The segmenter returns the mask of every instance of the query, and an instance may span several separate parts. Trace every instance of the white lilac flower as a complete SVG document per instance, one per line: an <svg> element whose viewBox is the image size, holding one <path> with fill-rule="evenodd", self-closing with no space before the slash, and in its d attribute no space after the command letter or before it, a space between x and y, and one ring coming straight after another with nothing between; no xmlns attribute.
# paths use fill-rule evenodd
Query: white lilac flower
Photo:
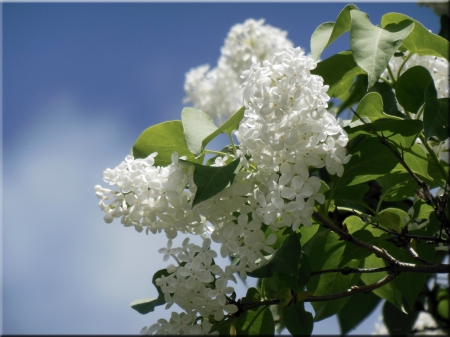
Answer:
<svg viewBox="0 0 450 337"><path fill-rule="evenodd" d="M221 50L222 54L218 61L217 67L210 69L209 65L204 65L191 69L186 75L184 88L186 95L184 102L192 103L194 107L203 111L219 123L230 116L245 104L242 99L244 91L240 87L242 80L240 76L242 72L250 67L253 62L261 62L267 59L271 59L275 53L293 45L286 37L287 33L269 25L264 25L264 20L257 20L249 19L242 24L238 24L232 27Z"/></svg>
<svg viewBox="0 0 450 337"><path fill-rule="evenodd" d="M205 222L188 200L193 194L186 189L188 183L192 184L191 178L192 172L191 168L185 168L178 161L178 155L174 153L171 165L164 167L154 167L154 159L158 153L154 153L143 159L136 159L130 155L114 169L108 169L104 171L104 181L118 189L119 190L105 189L98 185L95 188L96 196L100 199L99 206L105 213L104 221L108 223L112 222L114 218L121 218L121 223L125 226L134 226L136 230L140 232L145 228L153 233L164 231L169 239L176 237L178 232L198 234L203 235Z"/></svg>

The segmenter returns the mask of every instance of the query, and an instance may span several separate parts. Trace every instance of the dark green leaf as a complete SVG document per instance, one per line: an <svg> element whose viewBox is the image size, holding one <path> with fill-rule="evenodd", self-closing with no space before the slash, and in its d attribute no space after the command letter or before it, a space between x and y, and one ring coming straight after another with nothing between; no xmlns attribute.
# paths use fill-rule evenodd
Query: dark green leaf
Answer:
<svg viewBox="0 0 450 337"><path fill-rule="evenodd" d="M273 335L275 326L274 321L272 314L270 310L267 306L262 306L252 309L248 310L235 319L235 323L236 331L237 335ZM247 292L247 294L244 298L246 303L255 303L260 301L260 296L258 292L255 288L250 288Z"/></svg>
<svg viewBox="0 0 450 337"><path fill-rule="evenodd" d="M152 283L156 288L158 292L158 298L151 298L139 300L135 301L130 304L132 308L142 314L146 314L154 311L155 307L165 304L166 302L164 298L164 294L161 290L156 284L156 279L161 278L161 276L167 276L171 275L167 271L167 269L161 269L155 273L152 279Z"/></svg>
<svg viewBox="0 0 450 337"><path fill-rule="evenodd" d="M375 92L381 95L383 102L383 110L386 115L391 118L395 118L396 117L400 119L404 119L405 115L398 110L397 102L394 90L390 85L385 82L377 82L367 91L370 93Z"/></svg>
<svg viewBox="0 0 450 337"><path fill-rule="evenodd" d="M414 22L406 20L399 23L386 26L385 29L372 25L368 18L368 14L355 10L350 11L351 18L350 43L355 61L361 68L367 72L369 80L368 83L368 88L372 87L378 80L379 76L383 73L387 66L390 59L394 53L414 28Z"/></svg>
<svg viewBox="0 0 450 337"><path fill-rule="evenodd" d="M200 110L193 108L188 107L183 109L181 114L186 143L188 148L191 152L197 156L201 154L203 150L202 141L207 137L218 129L217 127L207 114Z"/></svg>
<svg viewBox="0 0 450 337"><path fill-rule="evenodd" d="M338 235L328 230L321 229L307 244L310 250L308 255L312 271L341 268L341 262L346 246L345 242L339 239ZM311 277L307 285L307 290L311 292L316 296L325 295L346 291L349 287L357 282L360 276L359 274L342 275L341 273L326 273ZM315 312L314 321L319 321L335 314L345 305L350 298L347 297L331 301L317 302L312 302ZM361 262L353 260L347 263L346 266L355 268L361 266Z"/></svg>
<svg viewBox="0 0 450 337"><path fill-rule="evenodd" d="M421 66L416 66L407 70L399 77L395 87L396 96L400 105L408 111L416 114L425 101L424 99L426 88L432 80L432 78L428 70Z"/></svg>
<svg viewBox="0 0 450 337"><path fill-rule="evenodd" d="M408 120L386 119L379 119L374 122L367 125L361 125L346 129L349 135L366 134L372 137L377 137L372 131L376 131L378 135L383 136L391 143L394 144L401 149L407 149L411 147L415 144L415 140L420 132L422 131L423 125L422 121L418 120ZM361 121L356 121L349 126L354 125Z"/></svg>
<svg viewBox="0 0 450 337"><path fill-rule="evenodd" d="M427 139L432 136L436 136L439 140L443 141L450 137L450 120L448 108L448 98L437 99L437 92L433 81L431 81L428 86L425 92L425 104L423 120L424 122L424 130L425 138Z"/></svg>
<svg viewBox="0 0 450 337"><path fill-rule="evenodd" d="M381 287L374 290L373 289L373 293L381 298L385 299L393 304L400 310L404 311L403 307L402 298L401 294L393 282L391 282ZM377 273L365 273L361 275L361 280L364 284L368 285L376 283L387 275L387 272L379 272ZM378 268L387 267L384 261L373 254L365 259L364 268Z"/></svg>
<svg viewBox="0 0 450 337"><path fill-rule="evenodd" d="M181 121L171 121L158 124L148 128L141 134L133 146L132 151L134 158L144 158L155 152L159 153L155 159L155 166L166 166L172 163L171 157L174 152L177 152L179 157L186 156L188 161L199 163L202 163L203 157L196 159L194 155L189 150L186 145L182 123Z"/></svg>
<svg viewBox="0 0 450 337"><path fill-rule="evenodd" d="M310 44L311 48L312 57L317 60L320 56L325 48L328 46L341 35L350 29L351 24L350 11L353 9L358 10L358 7L353 4L347 4L337 17L336 22L326 22L318 26L312 35Z"/></svg>
<svg viewBox="0 0 450 337"><path fill-rule="evenodd" d="M380 143L378 139L373 137L369 137L357 145L353 152L353 155L349 163L344 166L344 172L343 174L336 183L333 188L344 185L349 186L360 184L367 181L373 180L390 172L397 164L397 160L387 147Z"/></svg>
<svg viewBox="0 0 450 337"><path fill-rule="evenodd" d="M193 206L216 195L228 186L233 180L235 175L235 171L240 161L237 159L225 166L217 167L206 166L193 163L195 169L194 170L193 179L197 189L193 203Z"/></svg>
<svg viewBox="0 0 450 337"><path fill-rule="evenodd" d="M283 317L287 330L294 336L307 336L311 335L313 328L314 323L312 313L305 311L303 302L296 302L290 306L283 308Z"/></svg>
<svg viewBox="0 0 450 337"><path fill-rule="evenodd" d="M449 42L443 38L430 32L421 24L417 21L403 14L395 13L386 13L381 20L381 24L383 28L390 24L396 24L406 20L413 21L415 25L411 33L403 41L402 47L407 48L410 52L419 54L420 55L431 55L445 58L449 61Z"/></svg>
<svg viewBox="0 0 450 337"><path fill-rule="evenodd" d="M257 269L248 274L249 276L254 277L269 277L273 275L273 272L277 272L286 274L295 275L297 274L298 266L301 253L300 238L300 233L292 232L285 240L281 246L272 256L268 263Z"/></svg>
<svg viewBox="0 0 450 337"><path fill-rule="evenodd" d="M367 92L368 78L366 74L362 74L357 76L352 86L348 92L342 96L340 98L342 102L338 109L337 114L338 115L343 111L361 100Z"/></svg>
<svg viewBox="0 0 450 337"><path fill-rule="evenodd" d="M354 61L351 51L347 51L336 54L325 60L318 63L317 67L310 73L321 76L324 80L324 84L330 86L327 93L329 96L339 98L349 91L354 81L354 79L357 75L365 73Z"/></svg>
<svg viewBox="0 0 450 337"><path fill-rule="evenodd" d="M341 330L341 334L346 334L350 331L356 327L375 309L379 302L380 298L372 293L371 292L367 293L363 293L352 295L347 303L341 310L338 314L338 319Z"/></svg>
<svg viewBox="0 0 450 337"><path fill-rule="evenodd" d="M406 199L410 197L415 194L415 190L418 186L416 181L412 179L411 175L408 173L394 172L385 175L376 179L376 180L382 188L382 197L384 201L398 201Z"/></svg>
<svg viewBox="0 0 450 337"><path fill-rule="evenodd" d="M409 335L418 315L418 311L416 311L411 314L407 314L401 311L390 303L386 301L383 307L383 319L385 324L389 331L390 335Z"/></svg>
<svg viewBox="0 0 450 337"><path fill-rule="evenodd" d="M424 151L420 145L414 144L410 149L404 148L403 158L408 167L416 174L420 176L421 178L430 179L430 177L428 174L428 166L429 162L427 157ZM403 165L399 163L391 172L400 172L402 173L407 172Z"/></svg>

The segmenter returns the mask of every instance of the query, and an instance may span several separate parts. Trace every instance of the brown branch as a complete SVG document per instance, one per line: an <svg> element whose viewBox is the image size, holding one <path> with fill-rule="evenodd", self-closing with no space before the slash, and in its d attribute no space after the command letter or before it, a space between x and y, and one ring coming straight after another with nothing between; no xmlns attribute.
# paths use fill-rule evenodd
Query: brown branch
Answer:
<svg viewBox="0 0 450 337"><path fill-rule="evenodd" d="M449 230L450 226L450 222L445 213L446 197L445 193L442 198L433 196L427 183L420 179L409 167L404 160L402 155L393 147L391 145L383 134L379 135L376 130L375 130L367 123L351 108L350 108L355 115L361 120L366 127L366 130L376 136L383 145L384 145L392 152L399 162L405 169L413 178L422 189L422 191L416 191L417 195L427 203L427 204L432 206L435 212L436 216L449 237L450 237L450 233Z"/></svg>
<svg viewBox="0 0 450 337"><path fill-rule="evenodd" d="M375 246L362 241L348 233L345 227L339 228L332 222L330 220L319 213L314 211L312 215L314 218L318 220L327 228L339 235L341 239L354 244L360 247L373 253L378 257L381 258L390 264L396 264L398 261L388 253L385 249L381 249Z"/></svg>
<svg viewBox="0 0 450 337"><path fill-rule="evenodd" d="M367 218L359 216L362 221L373 226L373 228L375 228L383 231L393 236L398 237L402 237L406 238L415 239L418 241L429 241L433 243L450 243L450 239L444 239L440 237L423 236L406 233L400 233L396 231L381 227L379 224L369 221Z"/></svg>

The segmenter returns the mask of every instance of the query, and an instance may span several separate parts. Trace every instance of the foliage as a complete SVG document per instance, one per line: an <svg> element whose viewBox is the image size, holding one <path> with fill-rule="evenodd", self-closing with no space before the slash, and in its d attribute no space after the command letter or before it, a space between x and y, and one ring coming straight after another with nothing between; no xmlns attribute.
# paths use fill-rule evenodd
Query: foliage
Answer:
<svg viewBox="0 0 450 337"><path fill-rule="evenodd" d="M382 300L385 328L392 334L410 334L421 311L430 312L439 330L448 333L448 287L438 281L437 275L450 272L448 254L450 226L448 161L443 154L449 145L448 86L436 80L436 71L420 58L421 65L409 65L420 56L447 66L449 41L430 32L416 20L397 13L387 13L376 26L354 5L346 5L334 22L326 22L317 28L311 38L312 55L316 60L328 46L345 32L350 31L349 49L318 62L303 55L299 49L286 49L281 62L275 58L263 67L256 63L243 73L242 93L245 105L228 118L219 128L207 113L195 108L183 108L180 121L171 121L148 127L137 140L129 157L115 170L105 171L105 180L121 190L116 192L95 186L106 221L121 217L124 225L156 233L165 232L169 240L167 247L160 249L165 261L173 257L177 263L157 272L153 279L159 297L134 302L130 305L141 314L154 311L156 306L178 304L185 312L172 314L170 321L163 320L143 329L142 333L192 334L213 332L222 335L268 335L285 328L293 335L311 335L315 322L337 314L343 335L348 333L364 320ZM244 297L239 298L227 281L235 281L235 275L258 278L258 288L250 288ZM199 234L203 239L203 247L184 241L182 247L172 249L172 240L178 233ZM229 134L231 144L220 151L205 149L212 139L223 133ZM232 262L225 270L216 265L217 255L208 236L219 245L221 257L230 256ZM353 112L352 120L342 121L333 115L349 109ZM305 62L302 74L291 63ZM312 302L314 314L305 310L304 302ZM318 90L313 96L302 96L309 90ZM334 97L333 108L326 101ZM275 76L283 68L286 75ZM241 143L234 144L233 133Z"/></svg>

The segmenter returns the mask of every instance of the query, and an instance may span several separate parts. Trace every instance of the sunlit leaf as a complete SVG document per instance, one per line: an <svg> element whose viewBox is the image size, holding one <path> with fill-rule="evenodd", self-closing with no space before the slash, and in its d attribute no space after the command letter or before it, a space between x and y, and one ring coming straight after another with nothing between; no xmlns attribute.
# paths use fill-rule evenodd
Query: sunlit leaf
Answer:
<svg viewBox="0 0 450 337"><path fill-rule="evenodd" d="M155 158L155 166L166 166L172 163L171 157L174 152L177 152L179 157L186 156L188 161L199 163L202 163L203 157L196 159L194 154L190 152L186 144L184 135L183 126L181 121L168 121L153 126L146 129L138 138L132 148L132 153L135 158L145 158L156 151L158 154Z"/></svg>
<svg viewBox="0 0 450 337"><path fill-rule="evenodd" d="M181 114L183 127L185 136L186 144L189 150L196 156L200 155L203 149L203 145L202 144L203 140L218 129L217 127L207 114L200 110L188 107L183 109Z"/></svg>
<svg viewBox="0 0 450 337"><path fill-rule="evenodd" d="M351 18L350 41L351 48L355 61L368 75L368 88L372 87L386 68L390 59L406 37L410 34L414 27L414 22L407 20L394 24L390 24L383 29L372 24L369 20L367 14L356 10L350 11Z"/></svg>

